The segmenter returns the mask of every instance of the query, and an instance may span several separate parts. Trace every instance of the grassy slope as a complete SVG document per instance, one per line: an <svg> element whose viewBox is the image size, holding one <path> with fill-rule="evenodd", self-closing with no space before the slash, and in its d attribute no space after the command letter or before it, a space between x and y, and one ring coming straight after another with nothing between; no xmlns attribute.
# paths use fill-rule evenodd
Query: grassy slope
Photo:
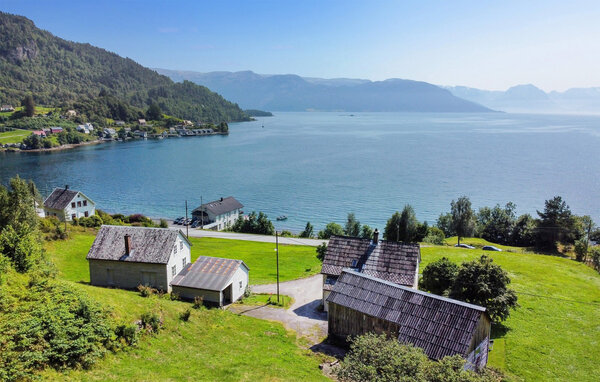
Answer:
<svg viewBox="0 0 600 382"><path fill-rule="evenodd" d="M131 291L93 287L83 283L90 279L85 257L95 234L77 232L71 240L48 243L46 247L59 272L59 277L71 281L77 288L81 288L92 298L111 308L116 321L131 322L138 319L142 312L150 311L161 312L165 321L165 330L158 335L146 337L137 347L122 353L110 354L89 371L71 371L64 374L51 370L45 371L43 378L53 380L101 381L116 380L151 381L168 380L199 380L246 381L263 380L275 381L292 380L326 380L318 369L319 359L308 352L299 348L294 334L287 331L279 324L238 315L217 309L198 311L194 310L190 322L184 323L178 319L179 313L191 306L187 303L156 298L143 298Z"/></svg>
<svg viewBox="0 0 600 382"><path fill-rule="evenodd" d="M274 244L210 238L191 238L192 246L191 258L194 262L200 255L240 259L244 261L250 269L250 284L272 283L276 281L276 270ZM88 264L85 258L94 239L94 234L90 232L76 232L69 241L59 241L48 243L46 248L53 254L52 258L58 269L60 277L72 281L89 282L89 271ZM280 281L287 281L312 275L320 272L320 263L316 257L315 248L306 246L280 246Z"/></svg>
<svg viewBox="0 0 600 382"><path fill-rule="evenodd" d="M16 129L12 131L2 132L0 132L0 144L19 143L21 143L23 139L30 135L32 131Z"/></svg>
<svg viewBox="0 0 600 382"><path fill-rule="evenodd" d="M512 280L511 286L518 292L520 308L513 312L506 322L507 332L495 340L494 349L490 354L490 364L505 370L519 379L528 380L567 380L588 381L597 380L597 361L600 357L600 276L590 268L570 260L557 257L543 255L461 249L452 247L428 247L421 249L422 255L421 269L431 262L443 256L447 257L456 262L474 259L484 253L491 257L508 272Z"/></svg>

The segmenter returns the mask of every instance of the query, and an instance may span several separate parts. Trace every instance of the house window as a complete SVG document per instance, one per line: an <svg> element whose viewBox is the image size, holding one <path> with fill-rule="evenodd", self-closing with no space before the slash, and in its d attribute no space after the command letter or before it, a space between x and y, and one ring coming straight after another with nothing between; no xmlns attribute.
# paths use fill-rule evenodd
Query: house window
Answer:
<svg viewBox="0 0 600 382"><path fill-rule="evenodd" d="M239 283L239 287L241 290L243 286L243 282L241 280Z"/></svg>
<svg viewBox="0 0 600 382"><path fill-rule="evenodd" d="M83 202L83 206L87 206L87 200L84 200Z"/></svg>
<svg viewBox="0 0 600 382"><path fill-rule="evenodd" d="M77 204L78 207L81 207L82 205L81 201L78 201Z"/></svg>
<svg viewBox="0 0 600 382"><path fill-rule="evenodd" d="M85 211L84 213L85 217L88 217L89 215L88 211Z"/></svg>
<svg viewBox="0 0 600 382"><path fill-rule="evenodd" d="M76 206L75 202L72 202L71 205L72 208L75 208Z"/></svg>
<svg viewBox="0 0 600 382"><path fill-rule="evenodd" d="M174 246L173 253L176 254L177 252L177 245L175 244Z"/></svg>
<svg viewBox="0 0 600 382"><path fill-rule="evenodd" d="M180 241L180 249L183 250L183 243L184 242Z"/></svg>
<svg viewBox="0 0 600 382"><path fill-rule="evenodd" d="M185 267L187 263L185 256L182 261L183 267Z"/></svg>
<svg viewBox="0 0 600 382"><path fill-rule="evenodd" d="M176 265L173 265L172 268L172 276L176 276Z"/></svg>

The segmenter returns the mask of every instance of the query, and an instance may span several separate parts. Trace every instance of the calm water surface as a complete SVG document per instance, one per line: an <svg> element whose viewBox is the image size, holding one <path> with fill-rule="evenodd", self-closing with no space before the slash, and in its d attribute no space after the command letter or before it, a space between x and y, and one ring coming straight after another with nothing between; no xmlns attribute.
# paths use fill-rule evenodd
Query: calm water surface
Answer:
<svg viewBox="0 0 600 382"><path fill-rule="evenodd" d="M83 192L96 201L98 208L111 212L134 213L140 212L153 217L176 217L184 214L184 200L188 200L191 208L199 205L201 196L207 201L232 194L245 205L245 211L265 211L271 219L284 214L290 218L284 222L276 222L277 228L300 231L308 220L320 230L328 221L344 222L347 212L355 212L361 222L382 229L388 216L408 203L414 207L420 220L434 221L440 213L449 210L450 201L464 194L470 197L475 207L511 201L517 204L518 213L535 213L536 209L542 209L544 200L560 194L577 214L588 214L600 222L600 117L493 114L349 113L277 113L274 117L230 125L230 136L196 137L110 143L51 153L0 153L0 181L4 183L16 174L34 180L45 197L54 187L66 184Z"/></svg>

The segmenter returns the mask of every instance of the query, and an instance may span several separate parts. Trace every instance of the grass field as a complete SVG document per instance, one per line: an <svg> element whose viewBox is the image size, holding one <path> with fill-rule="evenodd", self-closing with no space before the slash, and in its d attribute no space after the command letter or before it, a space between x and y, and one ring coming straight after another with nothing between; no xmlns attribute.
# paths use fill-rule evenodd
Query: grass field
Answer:
<svg viewBox="0 0 600 382"><path fill-rule="evenodd" d="M250 296L239 301L238 305L245 305L258 306L269 305L270 307L287 309L293 304L294 300L290 296L284 295L280 295L280 301L278 305L277 300L277 296L273 294L254 294L253 292Z"/></svg>
<svg viewBox="0 0 600 382"><path fill-rule="evenodd" d="M30 135L32 131L26 130L16 129L12 131L2 132L0 132L0 144L21 143L23 139Z"/></svg>
<svg viewBox="0 0 600 382"><path fill-rule="evenodd" d="M447 246L422 247L421 270L429 263L444 256L458 263L476 258L483 254L490 256L509 273L512 280L511 287L517 291L520 306L505 323L504 330L494 330L495 341L489 364L502 370L518 381L597 381L597 361L600 357L600 275L590 268L569 259L523 252L521 248L502 247L516 252L490 252L477 249L471 250ZM162 371L163 366L172 373L172 379L185 379L181 370L188 368L176 358L173 366L160 363L160 355L173 353L172 346L179 346L172 357L189 358L203 367L217 367L214 379L233 380L296 380L301 376L287 373L306 373L306 380L318 379L321 375L313 370L317 362L300 351L290 336L278 334L271 339L264 336L265 332L283 333L281 326L260 321L243 321L248 317L239 317L220 311L198 312L198 320L214 329L213 333L196 321L186 324L179 322L175 314L185 308L185 303L154 299L143 299L133 292L91 287L76 283L95 298L114 307L116 317L132 321L145 309L157 309L169 314L168 327L164 333L146 341L138 348L124 354L111 355L90 372L73 372L67 375L72 379L95 380L125 379L142 380L164 379L171 374ZM219 256L243 259L251 269L251 283L274 282L274 244L218 239L193 239L192 256L194 260L201 255ZM59 277L76 282L89 280L85 256L94 238L92 233L77 232L70 240L50 243L46 246L59 271ZM288 280L306 276L318 272L319 265L314 256L314 248L280 246L282 275ZM210 341L220 342L219 335L224 336L224 344L236 344L232 337L242 323L253 328L244 328L240 346L248 351L240 353L227 347L223 362L232 368L231 375L221 368L219 346ZM282 363L274 362L272 371L255 353L266 352L270 358L272 352L283 352L290 360L288 370ZM465 242L480 246L487 244L479 239L466 239ZM200 347L194 350L185 338L194 338ZM195 368L187 369L199 374L199 379L210 378ZM200 349L205 347L206 354L194 354ZM148 378L139 369L147 369ZM51 374L58 380L62 374Z"/></svg>
<svg viewBox="0 0 600 382"><path fill-rule="evenodd" d="M191 252L192 263L201 255L239 259L244 261L250 269L250 284L256 284L272 283L276 281L276 258L274 248L274 244L223 239L205 238L190 238L193 245ZM88 264L85 258L93 242L95 234L89 231L83 233L80 229L70 228L74 230L69 241L59 241L47 243L46 249L52 254L52 259L58 268L60 277L70 281L83 282L89 282L89 271ZM316 257L315 248L306 246L288 246L280 245L280 281L287 281L309 276L320 272L320 263Z"/></svg>
<svg viewBox="0 0 600 382"><path fill-rule="evenodd" d="M597 361L600 357L600 275L589 267L568 259L558 257L528 253L493 252L446 247L427 247L421 249L422 257L421 269L431 262L444 256L458 263L476 258L485 253L509 273L512 281L511 287L517 291L520 306L505 323L506 333L494 333L495 340L489 363L511 374L516 380L537 381L598 381ZM466 243L474 242L467 238Z"/></svg>

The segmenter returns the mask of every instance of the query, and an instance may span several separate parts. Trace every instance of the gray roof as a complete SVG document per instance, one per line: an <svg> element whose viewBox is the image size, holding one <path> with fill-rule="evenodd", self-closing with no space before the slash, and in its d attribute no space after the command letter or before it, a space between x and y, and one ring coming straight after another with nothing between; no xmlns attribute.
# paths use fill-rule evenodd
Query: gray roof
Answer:
<svg viewBox="0 0 600 382"><path fill-rule="evenodd" d="M243 205L233 197L230 196L225 198L211 202L203 204L192 211L192 212L198 212L202 211L209 212L215 215L219 215L236 210L237 209L243 208Z"/></svg>
<svg viewBox="0 0 600 382"><path fill-rule="evenodd" d="M177 238L181 235L183 240L189 243L186 238L180 230L172 229L120 226L102 225L86 258L88 259L148 263L163 264L167 264L172 253ZM125 235L131 236L132 249L129 256L125 256Z"/></svg>
<svg viewBox="0 0 600 382"><path fill-rule="evenodd" d="M459 354L465 356L475 332L479 320L485 312L485 308L471 304L438 296L399 285L350 270L345 269L334 286L331 293L327 299L328 302L340 305L380 319L395 323L399 326L398 341L410 343L422 348L429 357L435 359L440 359L448 355Z"/></svg>
<svg viewBox="0 0 600 382"><path fill-rule="evenodd" d="M417 244L396 242L383 240L374 245L371 240L352 237L332 236L329 241L321 272L326 275L339 276L344 268L352 268L366 274L403 285L414 286L417 280L417 271L420 260L420 246Z"/></svg>
<svg viewBox="0 0 600 382"><path fill-rule="evenodd" d="M222 291L230 284L233 276L241 265L248 269L247 265L241 260L228 259L224 258L201 256L192 264L187 265L173 280L171 285L176 286L215 291Z"/></svg>
<svg viewBox="0 0 600 382"><path fill-rule="evenodd" d="M68 206L69 204L78 193L78 191L62 188L55 188L51 194L46 198L44 202L44 206L51 209L61 210Z"/></svg>

